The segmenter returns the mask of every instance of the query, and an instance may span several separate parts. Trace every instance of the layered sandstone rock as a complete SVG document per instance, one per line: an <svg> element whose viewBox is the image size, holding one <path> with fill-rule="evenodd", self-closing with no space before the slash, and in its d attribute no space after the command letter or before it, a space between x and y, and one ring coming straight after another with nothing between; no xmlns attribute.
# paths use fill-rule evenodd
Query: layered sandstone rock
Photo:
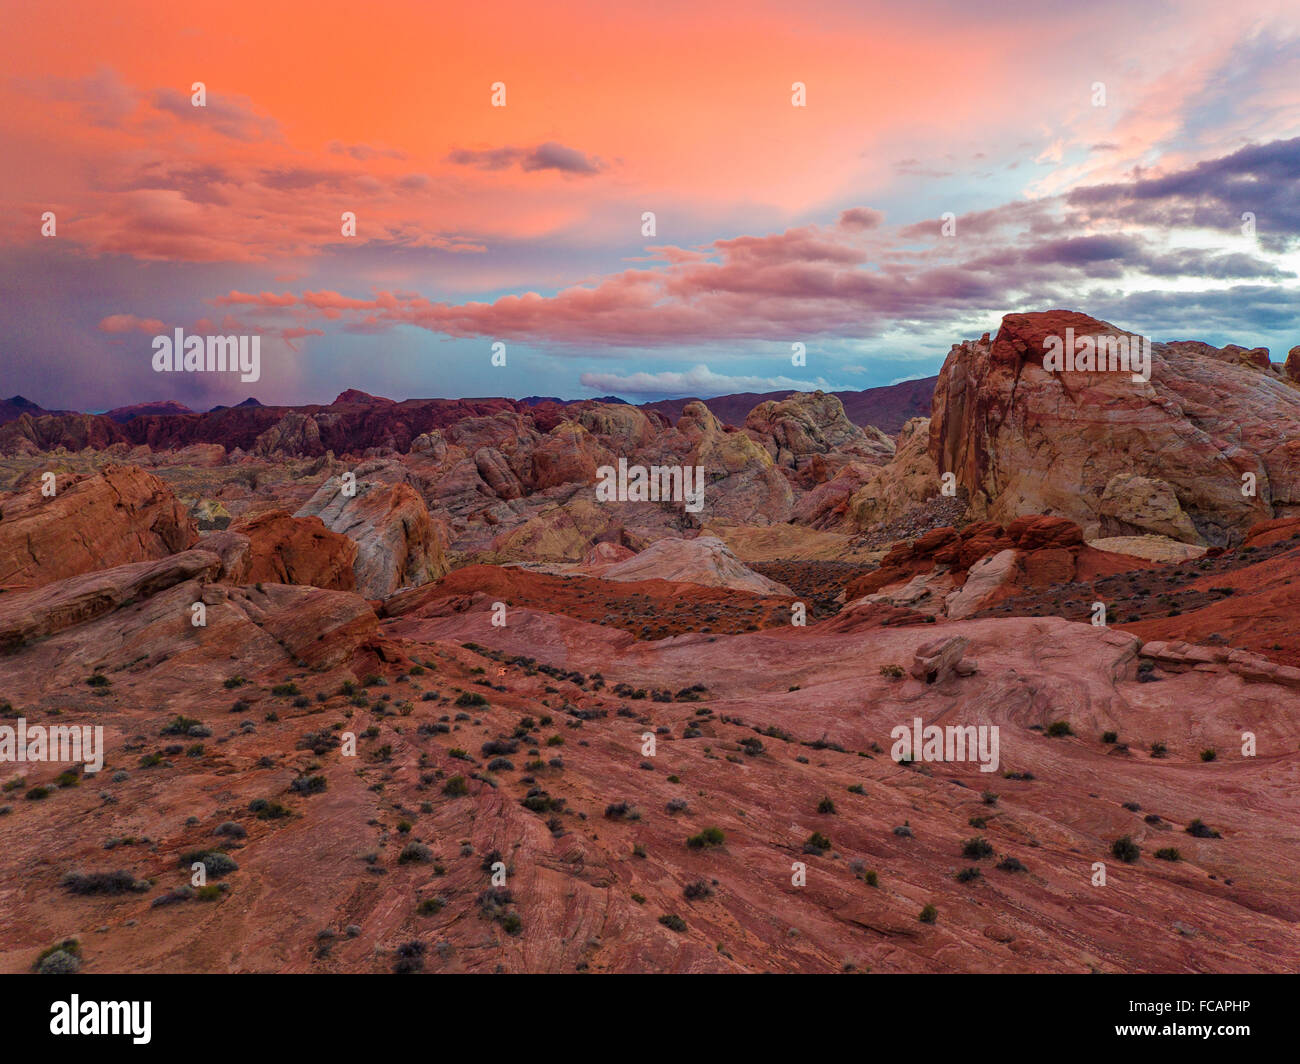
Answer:
<svg viewBox="0 0 1300 1064"><path fill-rule="evenodd" d="M221 567L221 558L208 550L189 550L159 560L132 563L56 581L38 589L0 596L0 649L10 650L23 644L93 620L128 603L148 598L183 582L214 580ZM178 624L186 619L178 616Z"/></svg>
<svg viewBox="0 0 1300 1064"><path fill-rule="evenodd" d="M764 595L794 596L790 589L751 570L734 555L722 540L712 536L701 536L694 539L666 539L658 541L633 557L602 569L602 579L617 581L636 581L656 579L718 587Z"/></svg>
<svg viewBox="0 0 1300 1064"><path fill-rule="evenodd" d="M294 516L319 518L329 530L349 537L359 548L353 566L356 590L369 598L384 598L400 588L415 586L434 580L447 571L443 541L420 495L406 481L392 478L403 476L400 468L384 462L365 463L354 471L354 495L347 494L342 476L329 478Z"/></svg>
<svg viewBox="0 0 1300 1064"><path fill-rule="evenodd" d="M346 535L334 532L327 528L319 517L294 517L282 509L263 512L239 522L229 530L241 534L249 540L246 564L236 582L245 583L271 582L304 585L337 590L353 590L356 585L354 568L359 552L358 544Z"/></svg>
<svg viewBox="0 0 1300 1064"><path fill-rule="evenodd" d="M941 489L939 471L929 453L930 423L929 418L914 418L906 422L899 436L895 453L889 462L877 469L849 501L846 510L846 526L858 529L866 529L901 517L914 507L938 495Z"/></svg>
<svg viewBox="0 0 1300 1064"><path fill-rule="evenodd" d="M1071 311L1006 315L996 338L962 343L951 350L936 387L928 450L940 472L952 471L969 494L973 514L1006 523L1025 512L1057 513L1078 522L1088 538L1156 532L1191 542L1222 545L1238 540L1256 520L1293 514L1300 506L1300 394L1244 349L1217 349L1195 342L1153 343L1151 381L1134 381L1128 372L1050 372L1043 367L1046 340L1073 328L1076 338L1124 336L1116 327ZM1255 495L1243 494L1244 474L1253 474Z"/></svg>
<svg viewBox="0 0 1300 1064"><path fill-rule="evenodd" d="M1023 592L1152 566L1146 559L1101 551L1084 543L1081 529L1072 521L1052 515L1026 515L1011 522L1005 529L994 522L976 522L959 531L949 527L936 528L915 539L894 544L876 570L854 579L845 587L844 598L849 606L864 599L962 619Z"/></svg>
<svg viewBox="0 0 1300 1064"><path fill-rule="evenodd" d="M80 574L137 561L158 559L188 548L197 539L198 529L184 506L161 479L138 468L108 465L92 476L56 476L57 494L48 498L41 494L41 479L35 478L24 490L0 499L0 585L36 586Z"/></svg>

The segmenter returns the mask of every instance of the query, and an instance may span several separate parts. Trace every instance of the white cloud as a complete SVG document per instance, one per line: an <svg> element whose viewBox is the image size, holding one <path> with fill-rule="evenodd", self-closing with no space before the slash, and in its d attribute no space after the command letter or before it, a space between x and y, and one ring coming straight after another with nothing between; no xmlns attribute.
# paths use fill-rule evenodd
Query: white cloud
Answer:
<svg viewBox="0 0 1300 1064"><path fill-rule="evenodd" d="M667 371L655 373L639 372L625 375L614 373L582 373L580 383L585 387L600 392L623 392L639 395L681 396L688 395L711 396L737 392L759 392L783 390L813 391L818 389L829 390L833 387L823 378L807 381L780 376L769 377L717 374L703 364L698 364L683 372Z"/></svg>

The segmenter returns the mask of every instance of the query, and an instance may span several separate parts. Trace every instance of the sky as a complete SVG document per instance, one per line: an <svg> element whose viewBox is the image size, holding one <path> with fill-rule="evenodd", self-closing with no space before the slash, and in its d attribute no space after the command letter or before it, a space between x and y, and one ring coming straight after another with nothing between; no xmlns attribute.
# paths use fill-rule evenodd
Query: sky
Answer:
<svg viewBox="0 0 1300 1064"><path fill-rule="evenodd" d="M267 404L326 403L349 387L397 399L495 395L620 396L631 401L783 389L860 389L936 374L952 344L996 329L1003 313L1066 307L1152 337L1269 347L1278 362L1300 339L1300 9L1293 1L1236 3L820 2L490 3L397 2L43 3L2 1L0 85L0 396L20 394L48 408L95 410L170 398L200 409L254 397ZM152 338L184 334L260 336L261 378L250 385L231 373L156 373Z"/></svg>

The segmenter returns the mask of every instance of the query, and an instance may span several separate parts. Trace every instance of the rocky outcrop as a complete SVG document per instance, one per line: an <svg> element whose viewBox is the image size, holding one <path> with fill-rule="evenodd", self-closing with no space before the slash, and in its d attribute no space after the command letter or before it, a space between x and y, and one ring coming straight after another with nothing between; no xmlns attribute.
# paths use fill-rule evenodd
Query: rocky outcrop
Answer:
<svg viewBox="0 0 1300 1064"><path fill-rule="evenodd" d="M691 540L666 539L655 542L632 558L602 569L602 579L617 581L636 581L656 579L718 587L764 595L794 596L790 589L755 572L743 564L720 539L710 536L701 536Z"/></svg>
<svg viewBox="0 0 1300 1064"><path fill-rule="evenodd" d="M257 437L253 450L260 455L319 455L324 453L319 424L312 414L292 410L275 424Z"/></svg>
<svg viewBox="0 0 1300 1064"><path fill-rule="evenodd" d="M977 671L977 665L971 660L963 657L969 641L962 636L946 636L931 641L917 648L908 672L912 677L926 684L939 684L955 676L968 676Z"/></svg>
<svg viewBox="0 0 1300 1064"><path fill-rule="evenodd" d="M232 526L231 531L246 537L249 542L245 564L234 582L243 583L271 582L312 586L336 590L353 590L356 585L355 565L359 552L358 544L348 536L328 530L319 517L294 517L282 509L259 513Z"/></svg>
<svg viewBox="0 0 1300 1064"><path fill-rule="evenodd" d="M92 620L137 600L145 599L186 581L215 579L221 567L221 559L217 554L204 550L189 550L161 560L133 563L57 581L35 590L0 596L0 650L12 650L26 643ZM188 623L187 616L178 613L177 624Z"/></svg>
<svg viewBox="0 0 1300 1064"><path fill-rule="evenodd" d="M44 497L39 477L23 490L0 499L0 585L36 586L80 574L134 562L162 558L190 547L198 537L197 527L183 505L161 479L136 467L106 465L98 474L78 476L60 475L55 478L56 495Z"/></svg>
<svg viewBox="0 0 1300 1064"><path fill-rule="evenodd" d="M875 432L869 435L849 421L844 412L843 404L833 395L818 391L811 393L796 393L783 400L763 402L750 411L745 421L745 428L763 438L767 448L778 464L794 467L800 458L814 454L825 454L852 444L864 447L876 446L876 453L883 458L892 453L892 445L880 442L881 433Z"/></svg>
<svg viewBox="0 0 1300 1064"><path fill-rule="evenodd" d="M847 505L844 526L864 530L902 517L914 507L938 495L941 489L939 472L929 453L930 423L929 418L913 418L905 424L899 436L893 457L874 472L861 488L854 493Z"/></svg>
<svg viewBox="0 0 1300 1064"><path fill-rule="evenodd" d="M357 544L358 552L353 566L356 590L369 598L385 598L400 588L415 586L437 579L447 571L443 540L420 495L405 480L400 466L383 462L364 463L354 471L354 493L349 495L342 475L330 477L294 517L318 517L329 530L347 536Z"/></svg>
<svg viewBox="0 0 1300 1064"><path fill-rule="evenodd" d="M1051 515L1025 515L1004 528L994 522L976 522L959 531L949 527L934 529L915 539L894 544L875 571L854 579L845 587L844 600L849 605L864 599L888 603L955 619L965 618L1025 591L1152 566L1144 559L1101 551L1084 544L1081 529L1072 521Z"/></svg>
<svg viewBox="0 0 1300 1064"><path fill-rule="evenodd" d="M1006 523L1025 512L1056 513L1076 521L1087 537L1161 533L1199 544L1222 545L1237 541L1255 521L1300 511L1300 394L1253 353L1192 342L1153 343L1151 379L1135 381L1129 372L1053 371L1044 368L1045 341L1073 329L1075 337L1112 338L1127 335L1113 325L1071 311L1006 315L997 336L955 345L936 385L929 452L940 472L952 471L968 494L973 515ZM1255 495L1242 494L1245 474L1253 476Z"/></svg>
<svg viewBox="0 0 1300 1064"><path fill-rule="evenodd" d="M1189 644L1182 641L1164 641L1152 640L1143 644L1140 655L1170 671L1180 671L1192 669L1212 669L1217 666L1223 671L1230 672L1249 682L1275 684L1300 689L1300 668L1275 663L1259 655L1236 649Z"/></svg>
<svg viewBox="0 0 1300 1064"><path fill-rule="evenodd" d="M708 518L728 520L746 524L772 524L786 520L796 498L789 481L776 467L772 454L747 433L726 429L701 402L688 403L675 428L689 448L685 464L702 467L706 472L705 513Z"/></svg>

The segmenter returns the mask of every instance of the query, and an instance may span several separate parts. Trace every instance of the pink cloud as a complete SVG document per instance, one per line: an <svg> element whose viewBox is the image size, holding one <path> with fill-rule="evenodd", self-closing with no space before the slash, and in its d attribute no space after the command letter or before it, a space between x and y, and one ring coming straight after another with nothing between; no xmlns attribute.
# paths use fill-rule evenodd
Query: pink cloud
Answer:
<svg viewBox="0 0 1300 1064"><path fill-rule="evenodd" d="M165 331L166 327L163 322L157 319L144 319L128 313L111 315L103 318L98 325L99 330L108 333L124 333L134 331L157 335Z"/></svg>

